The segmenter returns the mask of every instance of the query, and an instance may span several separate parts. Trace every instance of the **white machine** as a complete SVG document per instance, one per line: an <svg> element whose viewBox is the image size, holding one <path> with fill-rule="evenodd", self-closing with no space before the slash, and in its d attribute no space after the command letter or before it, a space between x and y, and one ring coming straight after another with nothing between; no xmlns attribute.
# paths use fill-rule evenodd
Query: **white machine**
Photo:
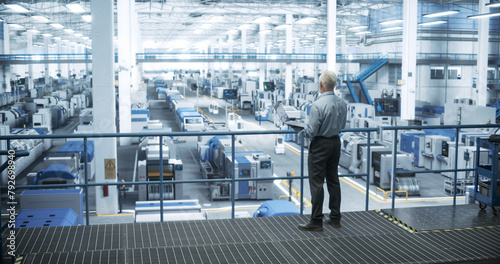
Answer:
<svg viewBox="0 0 500 264"><path fill-rule="evenodd" d="M277 138L276 136L274 143L275 149L275 153L278 154L285 154L285 150L284 139L282 136L278 136Z"/></svg>
<svg viewBox="0 0 500 264"><path fill-rule="evenodd" d="M424 153L422 155L424 159L424 168L431 170L441 170L442 161L441 163L436 159L438 155L442 155L442 151L443 141L450 141L449 137L438 135L425 135Z"/></svg>

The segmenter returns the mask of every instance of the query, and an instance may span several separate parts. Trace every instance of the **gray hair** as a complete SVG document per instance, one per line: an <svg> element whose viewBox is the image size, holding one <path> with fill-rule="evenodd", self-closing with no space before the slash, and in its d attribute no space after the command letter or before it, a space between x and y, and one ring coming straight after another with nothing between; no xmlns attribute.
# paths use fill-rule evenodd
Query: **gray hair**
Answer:
<svg viewBox="0 0 500 264"><path fill-rule="evenodd" d="M333 71L329 71L325 70L327 71L323 71L319 78L320 82L322 83L324 88L328 90L333 90L335 87L337 83L337 77L336 75Z"/></svg>

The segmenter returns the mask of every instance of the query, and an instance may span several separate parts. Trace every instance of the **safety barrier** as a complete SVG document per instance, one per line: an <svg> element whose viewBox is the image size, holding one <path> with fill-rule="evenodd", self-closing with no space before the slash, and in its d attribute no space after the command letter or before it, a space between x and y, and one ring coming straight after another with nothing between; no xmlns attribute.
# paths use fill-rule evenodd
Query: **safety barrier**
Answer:
<svg viewBox="0 0 500 264"><path fill-rule="evenodd" d="M264 131L229 131L219 132L215 131L211 132L172 132L116 133L74 134L25 135L6 135L0 136L0 140L7 140L7 150L10 150L10 140L21 139L54 139L83 138L84 144L84 153L87 153L87 147L88 139L93 138L104 138L139 137L152 136L159 137L159 142L163 142L163 137L175 137L179 136L186 137L230 135L232 140L231 148L233 165L235 157L235 146L236 136L249 135L290 134L295 134L296 132L292 130L268 130ZM15 186L16 189L31 189L71 187L80 187L85 188L85 202L86 224L90 224L89 214L88 188L92 186L128 186L146 184L160 184L160 221L163 221L163 189L165 184L199 183L222 182L231 182L231 217L235 218L235 199L234 194L235 182L240 181L248 181L248 179L235 179L234 170L232 170L231 178L223 179L208 179L167 181L163 180L163 147L160 143L159 158L160 156L160 181L136 182L96 182L90 183L88 180L87 159L87 155L84 155L84 172L85 182L80 184L71 184L31 185ZM434 126L394 126L375 128L360 128L344 129L341 133L350 132L362 132L367 134L367 153L370 153L371 141L371 133L387 131L394 131L394 135L393 142L397 142L398 132L402 130L431 129L455 129L455 142L458 146L459 134L460 129L471 128L500 128L500 124L491 124L487 125L456 125ZM259 178L259 180L274 180L283 179L300 181L300 213L303 214L304 208L304 202L303 198L304 188L304 179L309 178L304 173L304 138L300 137L300 174L297 176L283 176L263 178ZM457 173L461 171L472 171L475 169L458 169L458 148L455 148L455 168L446 170L431 170L405 171L410 173L454 172L454 181L453 204L456 204ZM339 177L358 177L360 176L370 178L370 173L371 155L367 155L367 173L349 174L343 174ZM395 176L397 160L397 155L393 155L392 182L392 190L395 190ZM368 210L369 204L369 179L366 182L366 189L365 210ZM0 186L0 192L4 192L8 190L8 186ZM393 144L393 153L397 153L397 144ZM392 199L392 209L395 205L395 197L393 194ZM0 200L0 211L2 205Z"/></svg>

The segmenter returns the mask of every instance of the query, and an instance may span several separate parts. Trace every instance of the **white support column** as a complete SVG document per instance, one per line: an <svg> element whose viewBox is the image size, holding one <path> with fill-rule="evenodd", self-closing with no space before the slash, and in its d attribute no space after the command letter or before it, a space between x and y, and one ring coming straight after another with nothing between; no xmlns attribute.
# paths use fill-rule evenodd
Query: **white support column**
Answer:
<svg viewBox="0 0 500 264"><path fill-rule="evenodd" d="M119 72L118 76L119 90L119 125L120 133L129 133L132 131L131 114L131 100L132 74L133 66L131 63L132 52L131 47L133 41L132 36L132 22L131 18L134 11L132 3L136 2L132 0L118 0L117 5L118 29L118 58ZM120 140L120 146L131 145L131 138L122 138Z"/></svg>
<svg viewBox="0 0 500 264"><path fill-rule="evenodd" d="M319 67L318 63L314 63L314 78L316 83L319 83ZM314 53L317 54L319 53L319 39L317 38L315 38L314 47ZM327 62L327 65L335 67L335 63L331 64ZM332 69L333 71L337 73L336 69ZM334 47L333 49L335 49ZM330 53L329 51L328 53Z"/></svg>
<svg viewBox="0 0 500 264"><path fill-rule="evenodd" d="M61 39L59 38L57 39L56 40L56 46L57 54L59 54L59 56L62 52L61 43ZM57 73L60 74L61 74L61 64L58 60L57 67Z"/></svg>
<svg viewBox="0 0 500 264"><path fill-rule="evenodd" d="M233 73L232 68L234 63L230 62L228 64L228 75L230 82L230 87L228 88L232 89ZM233 35L231 34L229 35L228 36L228 53L232 54L233 52Z"/></svg>
<svg viewBox="0 0 500 264"><path fill-rule="evenodd" d="M403 7L403 33L402 56L402 78L404 83L401 87L401 119L412 120L410 119L415 119L416 81L416 64L417 42L417 15L418 1L412 0L404 0Z"/></svg>
<svg viewBox="0 0 500 264"><path fill-rule="evenodd" d="M94 133L116 133L115 119L116 115L115 106L114 69L113 70L114 58L113 37L114 33L113 24L113 1L91 0L92 28L92 63L93 81ZM117 146L115 138L100 138L94 139L96 168L96 182L117 182L116 172L113 173L113 164L109 161L114 161L115 168L118 168L117 155ZM104 196L103 187L98 186L95 193L97 214L115 214L118 210L118 196L116 186L108 186L108 196Z"/></svg>
<svg viewBox="0 0 500 264"><path fill-rule="evenodd" d="M71 77L72 69L71 71L72 65L73 64L69 63L67 65L67 77L68 79ZM68 41L67 43L67 54L71 54L74 53L72 47L72 43L71 45Z"/></svg>
<svg viewBox="0 0 500 264"><path fill-rule="evenodd" d="M293 15L291 14L286 14L286 23L287 25L285 34L285 52L287 55L291 55L293 53L292 48L293 40L292 32L293 34ZM292 64L289 62L287 62L285 68L285 105L288 105L289 99L292 92Z"/></svg>
<svg viewBox="0 0 500 264"><path fill-rule="evenodd" d="M259 53L266 53L265 33L261 33L265 30L265 26L264 24L260 24L259 33ZM265 79L266 63L260 63L259 78L259 90L262 91L264 90L263 84L265 81Z"/></svg>
<svg viewBox="0 0 500 264"><path fill-rule="evenodd" d="M247 31L246 29L242 29L241 32L241 53L245 54L246 52L247 54L247 42L246 44L247 36ZM245 82L247 78L246 63L247 62L242 62L242 73L241 71L242 80L243 84Z"/></svg>
<svg viewBox="0 0 500 264"><path fill-rule="evenodd" d="M327 70L333 71L337 73L338 69L336 67L336 20L337 0L328 0L327 5Z"/></svg>
<svg viewBox="0 0 500 264"><path fill-rule="evenodd" d="M477 93L472 97L476 99L477 105L481 106L485 106L488 102L487 79L488 60L489 46L489 28L490 18L479 18L478 25L478 34L477 57L477 79L475 92ZM484 5L490 2L489 0L479 0L479 14L488 13L490 8Z"/></svg>
<svg viewBox="0 0 500 264"><path fill-rule="evenodd" d="M36 93L32 93L32 89L34 88L33 81L33 66L30 62L30 64L28 64L28 77L26 81L27 87L31 94L34 94L36 97ZM27 42L27 54L33 54L33 33L28 31L26 32Z"/></svg>
<svg viewBox="0 0 500 264"><path fill-rule="evenodd" d="M49 53L48 48L50 47L48 47L50 39L50 37L48 36L44 36L44 54L48 54ZM48 84L50 79L49 68L49 66L47 62L45 65L45 73L44 71L45 79L45 83Z"/></svg>
<svg viewBox="0 0 500 264"><path fill-rule="evenodd" d="M3 49L0 51L3 51L3 54L9 54L11 53L10 48L10 32L9 27L7 23L2 23L3 25L3 44L2 42ZM2 68L3 77L5 86L5 90L0 90L2 92L11 92L12 88L10 83L11 79L11 66L9 65L2 65L0 68ZM6 184L6 181L1 183Z"/></svg>
<svg viewBox="0 0 500 264"><path fill-rule="evenodd" d="M296 39L295 44L295 53L300 53L300 39ZM299 63L296 63L295 72L296 83L297 81L298 83L299 75Z"/></svg>

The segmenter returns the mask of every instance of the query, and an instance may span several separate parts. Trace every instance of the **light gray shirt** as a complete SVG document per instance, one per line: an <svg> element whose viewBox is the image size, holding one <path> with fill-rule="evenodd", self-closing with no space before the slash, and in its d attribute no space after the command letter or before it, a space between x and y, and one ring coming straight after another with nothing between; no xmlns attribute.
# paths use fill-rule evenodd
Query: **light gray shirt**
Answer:
<svg viewBox="0 0 500 264"><path fill-rule="evenodd" d="M328 91L321 94L318 98L312 105L310 109L309 121L306 127L300 132L304 137L311 138L318 136L327 137L338 135L341 129L345 128L347 112L347 103L335 95L333 91Z"/></svg>

